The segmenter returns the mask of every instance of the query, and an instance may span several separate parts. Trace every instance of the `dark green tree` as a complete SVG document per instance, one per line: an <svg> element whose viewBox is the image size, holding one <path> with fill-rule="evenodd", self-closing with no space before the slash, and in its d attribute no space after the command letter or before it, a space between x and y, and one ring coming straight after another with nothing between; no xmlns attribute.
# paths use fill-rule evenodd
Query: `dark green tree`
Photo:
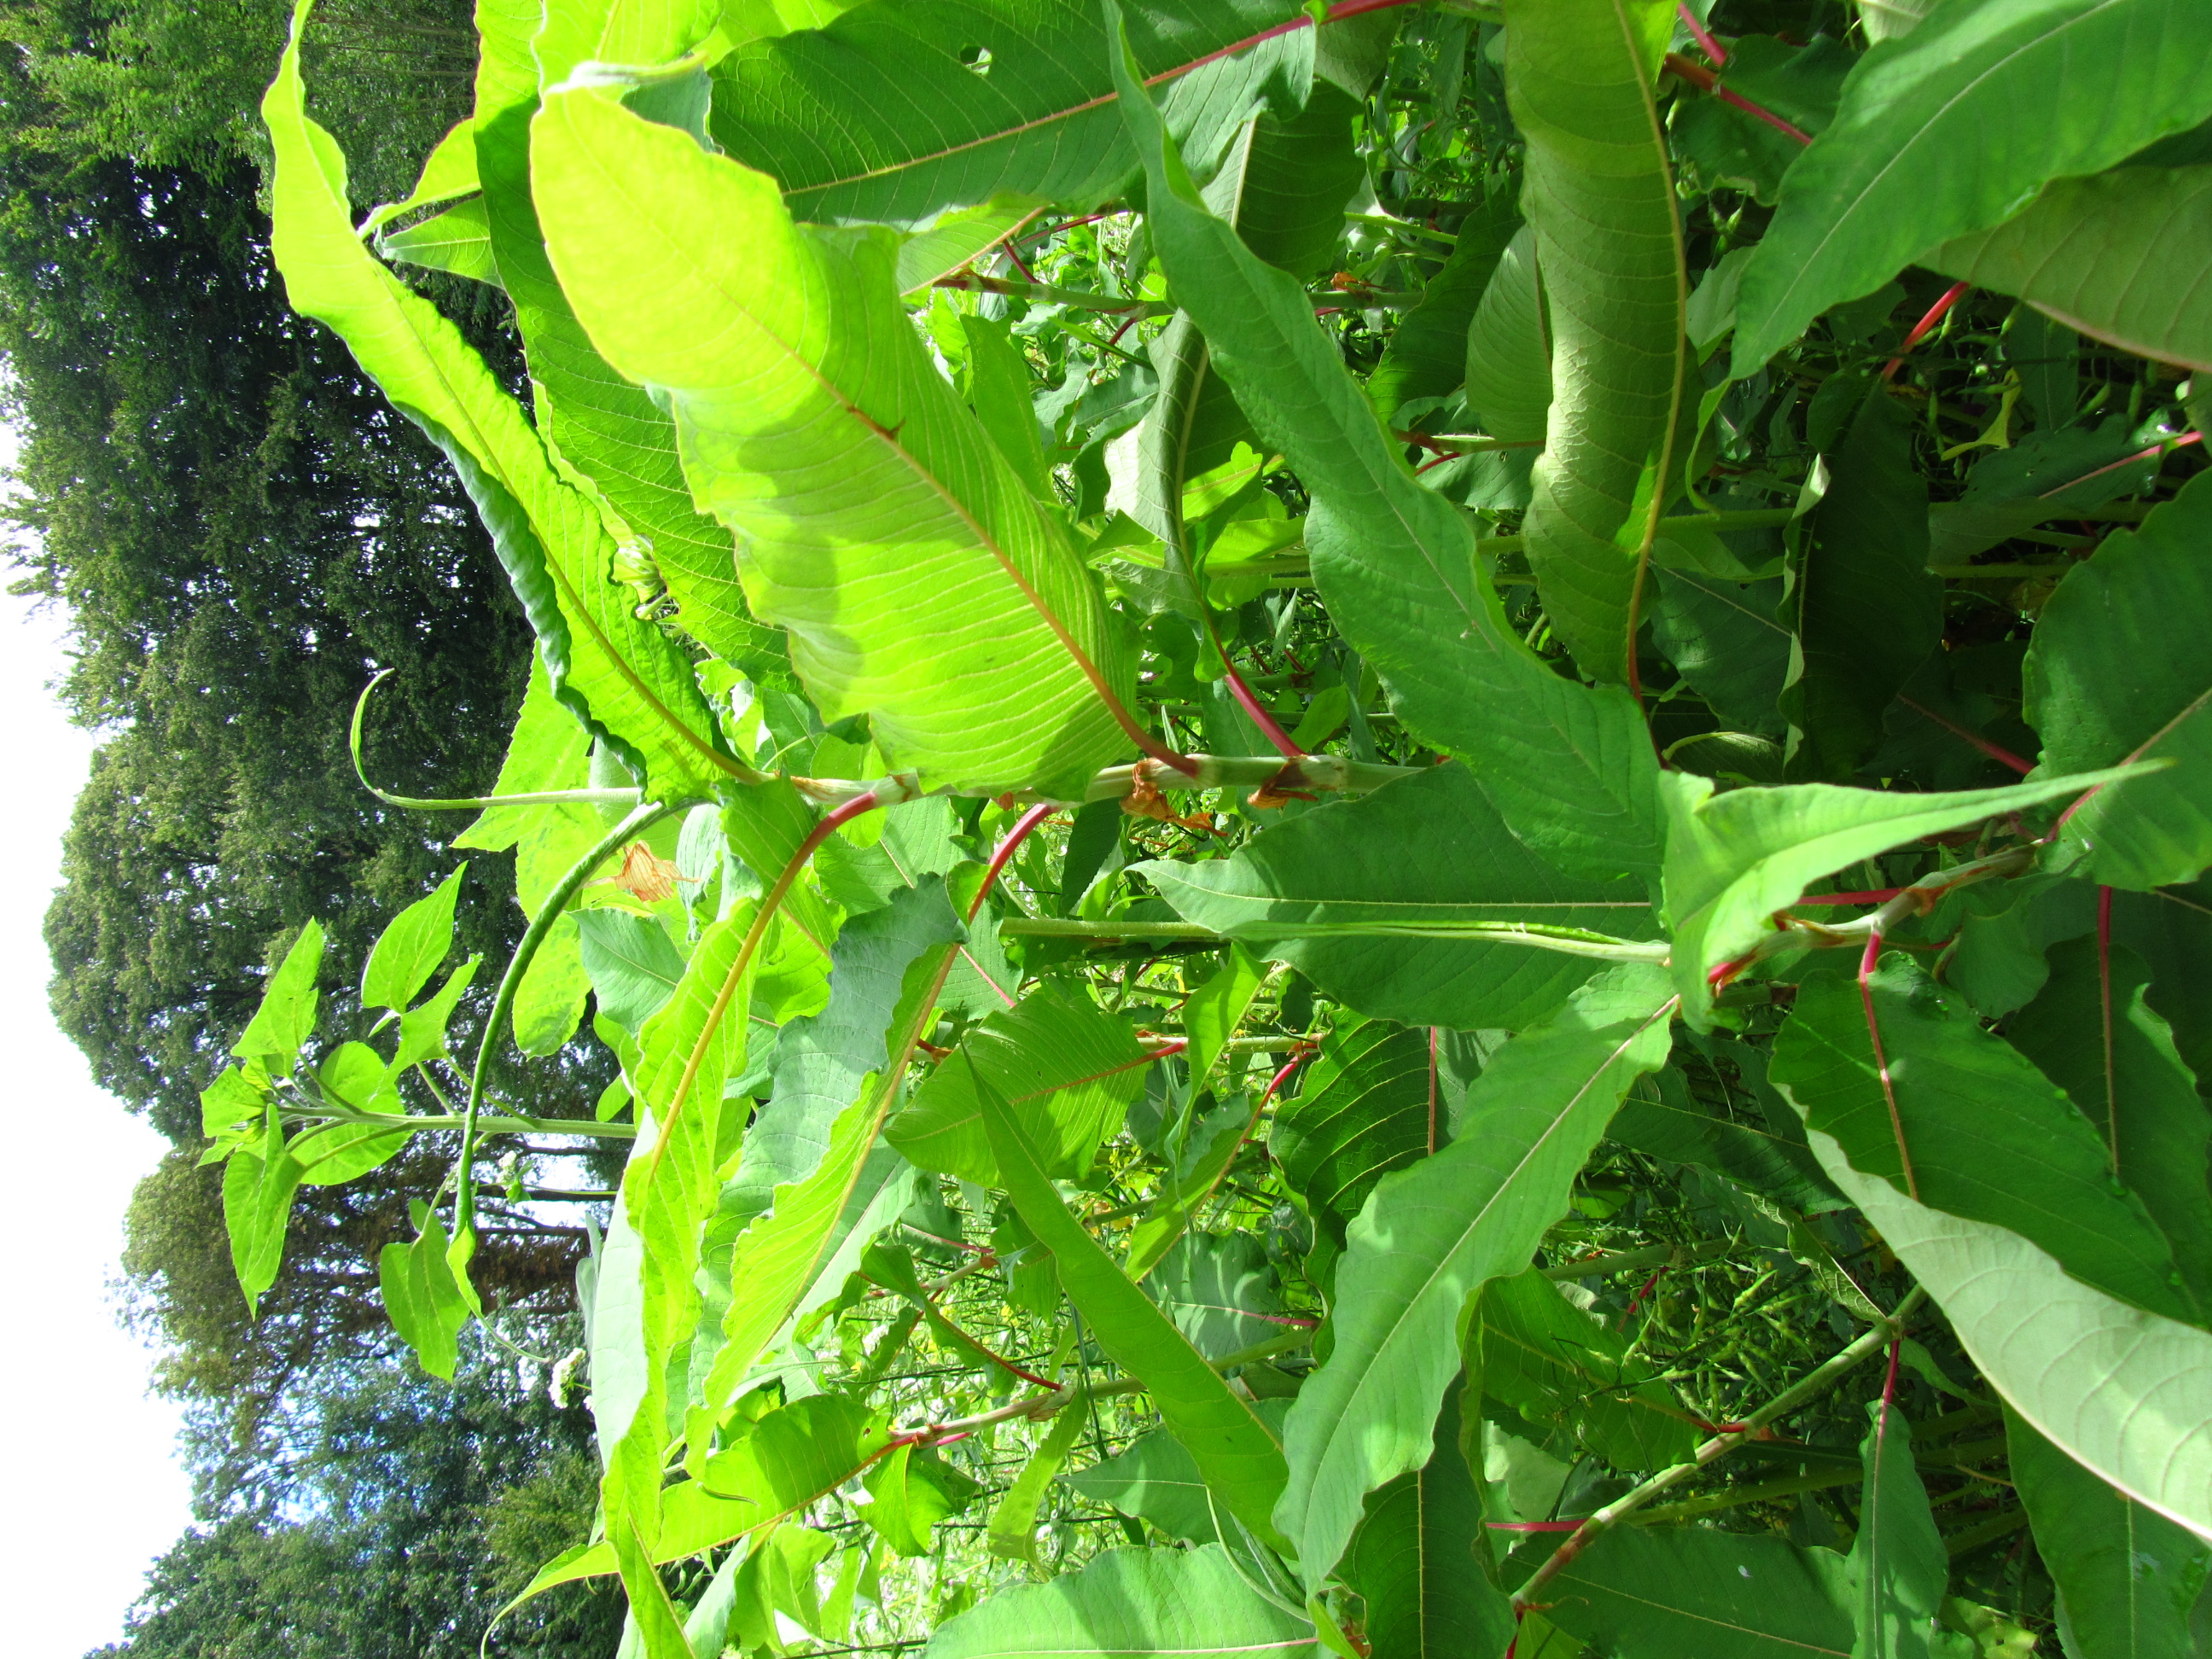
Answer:
<svg viewBox="0 0 2212 1659"><path fill-rule="evenodd" d="M591 1523L593 1463L586 1412L550 1403L541 1369L480 1351L451 1386L425 1376L410 1363L381 1360L329 1367L298 1406L305 1425L280 1480L246 1501L204 1504L202 1525L186 1532L155 1565L122 1642L100 1650L112 1659L460 1659L475 1654L489 1620L549 1556L586 1538ZM495 1639L501 1652L536 1659L602 1659L616 1647L623 1603L609 1587L568 1586L529 1603L502 1623Z"/></svg>
<svg viewBox="0 0 2212 1659"><path fill-rule="evenodd" d="M364 384L343 345L285 312L249 165L206 107L166 133L141 133L162 107L159 74L196 61L175 36L202 9L119 8L106 29L63 27L81 6L45 19L0 68L0 336L11 416L26 437L12 518L24 586L66 606L78 654L60 692L77 718L109 733L78 806L50 927L58 1017L92 1060L97 1079L176 1138L197 1131L197 1096L252 1006L256 973L312 915L332 931L330 993L342 997L381 920L447 866L441 823L382 808L354 779L343 742L351 702L375 668L400 671L379 717L371 759L390 786L422 794L467 793L489 783L526 662L528 635L488 544L443 459ZM198 56L221 64L233 106L266 77L282 8L236 6L199 21L234 30ZM464 947L497 951L518 926L498 869L487 865L465 908ZM437 293L499 356L505 303L495 291L448 283ZM426 146L451 108L417 110L420 94L394 103ZM536 1082L538 1110L561 1109L557 1066ZM104 45L127 37L146 61L102 58ZM404 79L374 59L364 85ZM102 153L127 141L145 155Z"/></svg>

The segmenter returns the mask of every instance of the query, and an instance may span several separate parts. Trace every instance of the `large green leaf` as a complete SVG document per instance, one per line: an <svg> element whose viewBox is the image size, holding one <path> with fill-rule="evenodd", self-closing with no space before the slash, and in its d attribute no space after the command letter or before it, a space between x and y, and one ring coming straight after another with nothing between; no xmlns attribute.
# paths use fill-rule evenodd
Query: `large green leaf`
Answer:
<svg viewBox="0 0 2212 1659"><path fill-rule="evenodd" d="M843 1111L832 1127L828 1148L812 1175L775 1191L769 1211L736 1237L724 1275L728 1285L742 1290L723 1316L720 1345L699 1388L710 1415L726 1404L824 1268L868 1224L868 1217L854 1215L850 1206L863 1196L872 1170L879 1184L883 1176L880 1158L873 1158L885 1119L896 1107L915 1046L935 1018L937 997L952 959L954 945L940 944L922 953L906 972L883 1073L870 1089Z"/></svg>
<svg viewBox="0 0 2212 1659"><path fill-rule="evenodd" d="M1469 335L1478 307L1508 246L1522 226L1517 205L1503 192L1462 222L1449 256L1425 287L1420 302L1401 318L1381 360L1365 384L1369 397L1385 422L1393 422L1401 405L1420 398L1445 397L1468 378Z"/></svg>
<svg viewBox="0 0 2212 1659"><path fill-rule="evenodd" d="M465 860L427 896L408 906L386 927L371 951L363 969L361 996L363 1006L404 1011L417 995L453 947L453 918L460 885L467 867Z"/></svg>
<svg viewBox="0 0 2212 1659"><path fill-rule="evenodd" d="M1190 1454L1168 1429L1152 1429L1106 1460L1066 1478L1066 1484L1082 1495L1148 1522L1175 1539L1198 1544L1215 1542L1218 1537L1214 1509L1205 1481Z"/></svg>
<svg viewBox="0 0 2212 1659"><path fill-rule="evenodd" d="M2052 1256L2008 1229L1948 1214L1911 1200L1885 1176L1857 1170L1835 1139L1813 1130L1808 1138L1832 1180L1856 1203L1887 1244L1942 1307L1967 1354L2012 1408L2065 1452L2132 1498L2205 1537L2212 1537L2212 1423L2203 1405L2212 1394L2212 1334L2118 1302L2073 1278Z"/></svg>
<svg viewBox="0 0 2212 1659"><path fill-rule="evenodd" d="M1343 204L1363 177L1351 143L1351 118L1357 107L1344 93L1324 83L1316 87L1306 109L1288 121L1261 115L1240 132L1206 190L1206 200L1258 257L1302 278L1310 278L1341 237ZM1195 614L1199 601L1182 520L1186 485L1229 459L1235 443L1251 435L1249 423L1218 375L1212 373L1205 342L1188 313L1177 313L1151 349L1160 378L1160 390L1139 430L1135 518L1166 544L1170 571L1192 585L1187 599Z"/></svg>
<svg viewBox="0 0 2212 1659"><path fill-rule="evenodd" d="M1244 941L1293 966L1334 998L1369 1016L1457 1029L1515 1028L1543 1018L1595 969L1593 959L1531 946L1510 937L1517 927L1644 939L1656 930L1641 888L1626 881L1565 878L1516 838L1466 768L1452 764L1398 781L1358 800L1333 803L1255 837L1228 859L1192 864L1158 860L1133 866L1186 918Z"/></svg>
<svg viewBox="0 0 2212 1659"><path fill-rule="evenodd" d="M2212 112L2212 62L2197 50L2202 20L2190 0L1993 0L1940 8L1906 39L1877 46L1852 70L1837 116L1788 173L1775 218L1742 275L1734 362L1737 375L1751 374L1830 306L1868 294L1935 245L1999 224L2050 179L2100 172L2164 135L2194 125Z"/></svg>
<svg viewBox="0 0 2212 1659"><path fill-rule="evenodd" d="M1034 784L1078 799L1092 772L1126 752L1130 740L1115 721L1131 667L1096 586L1055 518L1040 506L934 368L896 300L888 234L822 232L793 223L769 178L703 150L684 132L643 120L593 91L550 98L533 125L532 176L541 221L562 286L602 354L628 377L659 388L673 407L693 494L744 539L740 570L756 614L791 629L793 664L826 720L866 713L885 758L921 774L924 785L994 791Z"/></svg>
<svg viewBox="0 0 2212 1659"><path fill-rule="evenodd" d="M1665 0L1506 0L1506 73L1510 109L1528 146L1524 198L1550 325L1553 374L1546 449L1537 462L1523 534L1547 618L1586 672L1604 681L1630 679L1639 602L1647 597L1649 550L1676 471L1669 459L1688 369L1684 318L1688 290L1664 131L1655 100L1655 82L1675 22Z"/></svg>
<svg viewBox="0 0 2212 1659"><path fill-rule="evenodd" d="M2194 1659L2198 1650L2191 1631L2191 1613L2212 1574L2212 1545L2106 1485L2015 1414L2008 1416L2008 1474L2031 1518L2039 1555L2054 1581L2059 1633L2069 1659Z"/></svg>
<svg viewBox="0 0 2212 1659"><path fill-rule="evenodd" d="M1030 1231L1053 1257L1062 1285L1104 1352L1121 1367L1143 1380L1170 1427L1196 1461L1217 1500L1264 1540L1274 1534L1268 1511L1285 1480L1283 1450L1246 1401L1233 1394L1189 1341L1100 1247L1066 1208L1046 1175L1039 1144L1020 1113L980 1073L971 1083L1009 1198ZM967 1057L956 1055L945 1064L969 1066Z"/></svg>
<svg viewBox="0 0 2212 1659"><path fill-rule="evenodd" d="M1749 1192L1804 1213L1838 1208L1842 1201L1825 1181L1790 1109L1770 1091L1753 1086L1761 1103L1772 1099L1774 1109L1727 1117L1705 1108L1692 1093L1680 1069L1671 1068L1633 1088L1609 1128L1610 1139L1673 1163L1694 1164L1714 1170ZM1733 1056L1747 1068L1761 1061L1759 1051L1739 1048Z"/></svg>
<svg viewBox="0 0 2212 1659"><path fill-rule="evenodd" d="M2027 209L1993 229L1945 243L1925 254L1924 263L1975 285L2018 295L2080 332L2145 356L2212 372L2212 295L2200 281L2203 247L2212 242L2212 166L2172 168L2126 167L2091 178L2060 179L2047 186Z"/></svg>
<svg viewBox="0 0 2212 1659"><path fill-rule="evenodd" d="M1482 1493L1462 1452L1458 1401L1448 1393L1435 1425L1431 1458L1420 1469L1399 1477L1372 1497L1346 1563L1346 1576L1366 1601L1371 1659L1501 1659L1513 1642L1516 1623L1509 1599L1493 1584Z"/></svg>
<svg viewBox="0 0 2212 1659"><path fill-rule="evenodd" d="M957 943L966 937L940 878L925 878L919 885L895 890L890 905L848 920L833 945L829 1005L819 1013L792 1020L778 1034L771 1097L745 1132L742 1164L722 1201L765 1209L776 1187L804 1180L820 1164L837 1117L858 1097L867 1077L881 1075L889 1060L886 1032L895 1015L904 975L915 960L932 947Z"/></svg>
<svg viewBox="0 0 2212 1659"><path fill-rule="evenodd" d="M1533 1270L1489 1284L1480 1302L1482 1390L1539 1425L1565 1426L1572 1437L1618 1470L1641 1473L1688 1460L1698 1439L1689 1418L1650 1363L1631 1357L1627 1340L1566 1302L1553 1282Z"/></svg>
<svg viewBox="0 0 2212 1659"><path fill-rule="evenodd" d="M1666 912L1674 940L1673 965L1689 1017L1700 1018L1710 1000L1707 971L1747 951L1770 926L1771 915L1793 904L1814 881L1893 847L2096 787L2116 775L2100 773L2055 777L1995 790L1921 794L1849 789L1823 785L1738 789L1715 795L1711 780L1678 772L1664 775L1661 787L1670 820L1665 878Z"/></svg>
<svg viewBox="0 0 2212 1659"><path fill-rule="evenodd" d="M887 1129L887 1140L919 1167L994 1186L1000 1180L974 1083L979 1078L1023 1109L1029 1133L1051 1176L1073 1178L1086 1172L1101 1143L1115 1133L1126 1111L1144 1091L1146 1068L1152 1059L1125 1020L1110 1016L1088 1000L1048 986L1014 1006L989 1015L966 1036L961 1048L974 1066L942 1063Z"/></svg>
<svg viewBox="0 0 2212 1659"><path fill-rule="evenodd" d="M2051 952L2051 975L2042 992L2007 1027L2007 1036L2051 1080L2063 1089L2106 1140L2116 1175L2137 1194L2171 1245L2185 1285L2202 1306L2212 1307L2212 1205L2208 1205L2208 1142L2212 1142L2212 1115L2174 1046L2172 1029L2148 1001L2151 974L2141 957L2124 946L2112 945L2102 965L2095 939L2063 943Z"/></svg>
<svg viewBox="0 0 2212 1659"><path fill-rule="evenodd" d="M1642 718L1626 695L1568 682L1532 654L1507 624L1494 589L1475 560L1473 533L1462 513L1416 480L1296 281L1258 258L1203 203L1126 55L1115 60L1123 112L1147 168L1148 226L1179 302L1200 326L1218 368L1263 438L1291 462L1312 497L1306 538L1321 593L1342 632L1384 678L1409 726L1421 738L1465 757L1517 835L1561 867L1601 878L1646 871L1657 862L1658 832L1650 783L1657 767Z"/></svg>
<svg viewBox="0 0 2212 1659"><path fill-rule="evenodd" d="M301 1180L302 1167L287 1151L274 1105L266 1109L263 1134L234 1148L225 1165L222 1182L222 1208L234 1270L251 1315L257 1313L258 1298L274 1285L280 1268L292 1199Z"/></svg>
<svg viewBox="0 0 2212 1659"><path fill-rule="evenodd" d="M2093 556L2069 571L2041 613L2024 669L2027 718L2044 738L2043 765L2063 772L2136 759L2172 759L2172 769L2118 790L2101 790L2067 821L2066 833L2090 848L2091 868L2100 884L2139 890L2191 880L2212 860L2212 666L2203 645L2212 628L2212 567L2202 555L2212 529L2212 483L2201 474L2133 529L2108 536Z"/></svg>
<svg viewBox="0 0 2212 1659"><path fill-rule="evenodd" d="M1928 572L1928 490L1913 465L1911 418L1882 386L1875 386L1829 458L1830 483L1804 542L1790 558L1784 611L1792 630L1790 675L1778 703L1790 726L1787 775L1794 781L1841 782L1850 778L1883 740L1883 714L1896 695L1936 645L1942 633L1942 583Z"/></svg>
<svg viewBox="0 0 2212 1659"><path fill-rule="evenodd" d="M1120 191L1137 164L1115 111L1097 0L923 0L895 7L860 6L825 28L739 50L717 66L712 132L736 158L778 179L799 217L828 224L860 220L914 226L1006 191L1079 210ZM1211 161L1251 110L1255 95L1275 81L1279 100L1302 102L1311 65L1312 31L1301 29L1256 51L1184 74L1168 84L1169 118L1179 139ZM1149 0L1128 9L1133 41L1146 77L1166 76L1297 15L1286 0Z"/></svg>
<svg viewBox="0 0 2212 1659"><path fill-rule="evenodd" d="M256 1011L230 1051L235 1055L263 1060L272 1073L287 1071L315 1030L319 1000L318 981L327 937L319 921L310 919L288 949L285 957L267 979Z"/></svg>
<svg viewBox="0 0 2212 1659"><path fill-rule="evenodd" d="M2172 1251L2139 1200L2114 1182L2109 1151L2087 1119L2018 1051L1983 1030L1975 1016L1907 960L1892 959L1868 983L1887 1071L1887 1088L1856 983L1830 975L1802 986L1793 1016L1777 1041L1771 1078L1814 1127L1835 1138L1861 1171L1880 1175L1946 1212L2004 1226L2030 1239L2088 1285L2176 1318L2201 1317L2192 1297L2177 1287Z"/></svg>
<svg viewBox="0 0 2212 1659"><path fill-rule="evenodd" d="M1471 318L1465 341L1465 397L1486 434L1515 443L1540 442L1546 437L1553 399L1553 342L1547 331L1536 262L1534 231L1524 226L1512 237L1496 260Z"/></svg>
<svg viewBox="0 0 2212 1659"><path fill-rule="evenodd" d="M1468 1094L1456 1138L1441 1152L1381 1182L1349 1231L1349 1245L1337 1268L1331 1352L1304 1387L1285 1425L1291 1480L1278 1510L1278 1523L1295 1544L1309 1585L1319 1585L1343 1553L1369 1492L1429 1460L1431 1427L1446 1385L1461 1367L1457 1330L1466 1301L1490 1280L1520 1272L1566 1205L1571 1183L1633 1078L1665 1062L1671 994L1661 969L1639 966L1613 969L1578 993L1550 1024L1522 1032L1494 1055Z"/></svg>
<svg viewBox="0 0 2212 1659"><path fill-rule="evenodd" d="M1654 639L1692 690L1703 698L1723 727L1740 732L1779 735L1783 721L1777 706L1791 656L1792 635L1776 617L1784 585L1778 580L1745 582L1695 569L1663 568L1656 572L1659 605L1652 617Z"/></svg>
<svg viewBox="0 0 2212 1659"><path fill-rule="evenodd" d="M1443 1140L1431 1050L1431 1033L1379 1020L1339 1025L1325 1038L1319 1055L1304 1073L1299 1095L1279 1106L1267 1142L1287 1182L1304 1198L1317 1223L1341 1232L1382 1177L1435 1152Z"/></svg>
<svg viewBox="0 0 2212 1659"><path fill-rule="evenodd" d="M923 1659L1021 1659L1041 1654L1103 1659L1306 1659L1315 1651L1313 1627L1254 1592L1219 1544L1188 1551L1121 1549L1108 1552L1047 1583L1006 1590L939 1626L923 1651Z"/></svg>
<svg viewBox="0 0 2212 1659"><path fill-rule="evenodd" d="M522 411L452 324L375 263L350 225L343 160L331 136L305 115L298 45L311 0L299 0L291 40L262 109L275 152L273 252L293 307L333 326L384 392L446 448L477 504L538 636L556 694L612 744L658 796L704 793L714 778L734 772L684 653L655 626L635 616L635 596L606 574L615 548L590 501L561 480Z"/></svg>
<svg viewBox="0 0 2212 1659"><path fill-rule="evenodd" d="M1828 1551L1800 1548L1775 1535L1731 1534L1696 1528L1614 1528L1571 1562L1544 1589L1547 1620L1615 1659L1845 1659L1855 1652L1854 1627L1844 1561Z"/></svg>
<svg viewBox="0 0 2212 1659"><path fill-rule="evenodd" d="M1857 1637L1854 1659L1929 1659L1931 1653L1957 1653L1965 1644L1948 1644L1935 1633L1935 1619L1945 1598L1949 1576L1948 1556L1911 1454L1911 1427L1893 1401L1879 1400L1869 1404L1869 1429L1861 1446L1863 1480L1857 1528L1845 1566L1854 1595Z"/></svg>
<svg viewBox="0 0 2212 1659"><path fill-rule="evenodd" d="M609 15L605 4L556 5L521 8L485 24L477 76L477 152L492 246L526 345L546 433L560 458L585 477L634 534L621 551L643 597L653 597L654 574L667 584L680 624L714 653L740 662L779 649L771 630L750 618L737 578L731 532L694 506L679 464L674 422L645 390L625 380L599 356L562 295L547 257L531 191L529 143L540 87L558 83L580 58L611 56L614 62L659 62L659 55L634 58L627 51L649 49L637 28ZM617 8L658 12L681 39L684 7ZM630 39L594 45L602 23Z"/></svg>

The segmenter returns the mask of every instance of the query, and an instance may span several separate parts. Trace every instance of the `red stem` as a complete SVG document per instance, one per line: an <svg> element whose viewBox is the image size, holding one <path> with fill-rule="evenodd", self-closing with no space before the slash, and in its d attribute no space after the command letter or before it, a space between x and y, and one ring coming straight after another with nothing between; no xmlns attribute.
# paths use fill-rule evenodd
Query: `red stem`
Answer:
<svg viewBox="0 0 2212 1659"><path fill-rule="evenodd" d="M1857 976L1863 1012L1872 1044L1878 1075L1899 1156L1908 1194L1917 1202L1919 1197L1916 1177L1906 1142L1893 1079L1883 1045L1871 994L1870 976L1877 963L1882 937L1879 932L1870 933Z"/></svg>
<svg viewBox="0 0 2212 1659"><path fill-rule="evenodd" d="M2136 453L2102 467L2044 494L2039 499L2050 499L2107 473L2160 454L2202 442L2203 434L2193 430L2182 435L2164 441Z"/></svg>
<svg viewBox="0 0 2212 1659"><path fill-rule="evenodd" d="M1908 333L1899 349L1899 354L1890 360L1885 367L1881 378L1886 381L1893 378L1906 355L1929 333L1969 290L1970 284L1960 281L1941 295Z"/></svg>
<svg viewBox="0 0 2212 1659"><path fill-rule="evenodd" d="M980 913L990 890L1007 863L1028 836L1060 809L1049 803L1032 806L1018 822L996 848L986 869L984 878L964 919L971 923Z"/></svg>
<svg viewBox="0 0 2212 1659"><path fill-rule="evenodd" d="M1735 92L1720 85L1718 77L1712 71L1678 54L1668 53L1665 60L1666 68L1679 77L1740 109L1802 144L1810 144L1812 137L1783 118Z"/></svg>
<svg viewBox="0 0 2212 1659"><path fill-rule="evenodd" d="M1650 1277L1634 1296L1625 1311L1620 1328L1625 1332L1641 1304L1658 1284L1666 1269L1662 1264Z"/></svg>
<svg viewBox="0 0 2212 1659"><path fill-rule="evenodd" d="M1899 888L1800 896L1793 908L1812 908L1887 902L1907 890Z"/></svg>
<svg viewBox="0 0 2212 1659"><path fill-rule="evenodd" d="M1304 753L1265 708L1261 705L1224 652L1221 652L1226 680L1237 702L1267 739L1286 760L1294 763L1304 759Z"/></svg>
<svg viewBox="0 0 2212 1659"><path fill-rule="evenodd" d="M1729 60L1728 53L1698 19L1687 3L1678 3L1678 15L1685 27L1716 67L1724 67Z"/></svg>
<svg viewBox="0 0 2212 1659"><path fill-rule="evenodd" d="M1898 700L1901 705L1920 714L2020 775L2025 775L2033 769L2031 763L2017 755L1991 742L1911 698L1900 696Z"/></svg>

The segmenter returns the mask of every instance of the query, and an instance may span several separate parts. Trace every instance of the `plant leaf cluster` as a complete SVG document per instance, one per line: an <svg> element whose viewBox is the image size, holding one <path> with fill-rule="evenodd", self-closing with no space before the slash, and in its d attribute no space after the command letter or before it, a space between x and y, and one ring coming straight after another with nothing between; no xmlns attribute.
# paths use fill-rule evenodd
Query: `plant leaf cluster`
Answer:
<svg viewBox="0 0 2212 1659"><path fill-rule="evenodd" d="M485 2L474 114L406 201L352 222L343 154L306 110L298 33L264 103L286 291L453 459L538 633L538 665L495 789L460 841L514 855L527 926L473 1059L446 1036L476 958L446 965L456 878L394 922L368 962L360 1033L319 1019L316 929L281 967L204 1107L248 1303L274 1281L292 1194L450 1132L460 1155L382 1265L392 1318L426 1368L448 1374L483 1302L471 1273L490 1147L588 1132L630 1152L580 1285L602 1478L593 1538L545 1565L530 1590L614 1575L648 1656L923 1647L928 1654L1911 1652L2188 1653L2212 1554L2205 868L2212 858L2201 319L2146 292L2185 264L2212 82L2179 0L1947 0L1924 13L1616 0L1291 7L1274 0ZM503 1043L602 1043L622 1066L587 1131L486 1086ZM422 261L504 289L532 367L526 407L386 261Z"/></svg>

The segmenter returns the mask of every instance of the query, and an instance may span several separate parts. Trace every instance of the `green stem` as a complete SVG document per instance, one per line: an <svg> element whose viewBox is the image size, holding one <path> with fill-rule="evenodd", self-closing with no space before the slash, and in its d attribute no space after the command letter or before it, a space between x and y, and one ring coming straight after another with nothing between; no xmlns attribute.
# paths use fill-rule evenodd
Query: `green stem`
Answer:
<svg viewBox="0 0 2212 1659"><path fill-rule="evenodd" d="M460 1115L399 1115L353 1112L324 1107L309 1109L280 1108L280 1114L287 1122L310 1122L338 1125L356 1124L390 1128L408 1133L453 1130L461 1127L465 1120ZM586 1121L478 1115L478 1133L544 1133L622 1139L635 1139L637 1132L635 1124L589 1122Z"/></svg>
<svg viewBox="0 0 2212 1659"><path fill-rule="evenodd" d="M1653 1499L1701 1472L1707 1466L1747 1441L1760 1428L1808 1403L1900 1335L1910 1318L1926 1300L1926 1291L1915 1285L1891 1315L1796 1383L1747 1416L1740 1426L1714 1437L1698 1448L1690 1461L1665 1468L1589 1517L1543 1563L1512 1598L1516 1614L1534 1606L1538 1592L1604 1533L1647 1506Z"/></svg>
<svg viewBox="0 0 2212 1659"><path fill-rule="evenodd" d="M941 289L990 293L1073 308L1142 318L1171 316L1177 307L1168 302L1144 301L1063 289L1048 284L986 276L968 270L939 278L933 285Z"/></svg>
<svg viewBox="0 0 2212 1659"><path fill-rule="evenodd" d="M597 869L638 834L682 808L683 803L641 804L580 858L554 887L527 929L503 975L478 1047L460 1124L461 1145L457 1159L456 1239L473 1224L475 1194L472 1174L480 1105L491 1056L509 1019L520 982L537 952L568 903Z"/></svg>

